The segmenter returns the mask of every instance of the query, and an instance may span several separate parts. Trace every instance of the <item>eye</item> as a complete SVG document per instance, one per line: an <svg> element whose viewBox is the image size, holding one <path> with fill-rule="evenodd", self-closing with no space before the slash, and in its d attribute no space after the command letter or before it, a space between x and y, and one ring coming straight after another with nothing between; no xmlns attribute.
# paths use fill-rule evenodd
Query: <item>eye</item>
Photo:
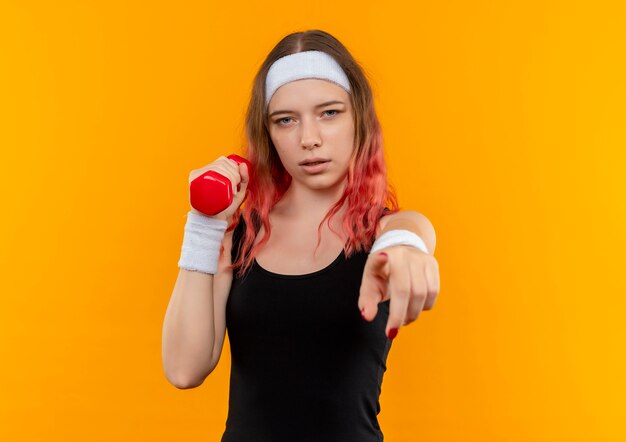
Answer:
<svg viewBox="0 0 626 442"><path fill-rule="evenodd" d="M324 113L329 112L335 112L335 114L329 116L333 116L337 114L339 112L336 110L326 110L328 111L324 111Z"/></svg>
<svg viewBox="0 0 626 442"><path fill-rule="evenodd" d="M276 120L275 119L275 123L281 125L285 125L281 123L281 122L285 120L289 120L292 118L290 117L284 117Z"/></svg>

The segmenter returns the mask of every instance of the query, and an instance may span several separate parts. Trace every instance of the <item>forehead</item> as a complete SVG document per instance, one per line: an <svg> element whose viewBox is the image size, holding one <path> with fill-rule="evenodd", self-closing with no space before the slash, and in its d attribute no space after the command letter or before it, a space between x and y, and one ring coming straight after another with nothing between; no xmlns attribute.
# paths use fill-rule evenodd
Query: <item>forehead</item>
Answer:
<svg viewBox="0 0 626 442"><path fill-rule="evenodd" d="M287 83L278 88L270 100L268 107L268 112L270 113L277 109L305 109L327 101L335 100L339 100L349 105L349 94L341 87L329 81L321 79L302 79Z"/></svg>

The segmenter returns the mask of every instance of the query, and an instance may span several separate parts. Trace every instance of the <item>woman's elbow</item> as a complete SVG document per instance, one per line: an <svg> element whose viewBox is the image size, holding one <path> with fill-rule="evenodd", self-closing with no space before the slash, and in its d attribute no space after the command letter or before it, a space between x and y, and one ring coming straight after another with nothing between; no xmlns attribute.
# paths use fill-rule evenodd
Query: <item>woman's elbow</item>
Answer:
<svg viewBox="0 0 626 442"><path fill-rule="evenodd" d="M177 374L171 374L165 373L166 377L169 383L179 389L191 389L199 387L204 382L204 378L200 379L194 378L190 376L186 376Z"/></svg>

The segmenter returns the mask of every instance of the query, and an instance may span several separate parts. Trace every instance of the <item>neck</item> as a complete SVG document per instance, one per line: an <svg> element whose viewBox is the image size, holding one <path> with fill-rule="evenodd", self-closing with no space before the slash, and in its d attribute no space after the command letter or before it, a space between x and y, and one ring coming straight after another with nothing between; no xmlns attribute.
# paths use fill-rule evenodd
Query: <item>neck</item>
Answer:
<svg viewBox="0 0 626 442"><path fill-rule="evenodd" d="M346 180L335 186L323 189L313 189L293 181L288 189L275 207L284 216L295 219L321 220L335 203L339 200L344 190ZM343 206L335 217L344 211L345 205Z"/></svg>

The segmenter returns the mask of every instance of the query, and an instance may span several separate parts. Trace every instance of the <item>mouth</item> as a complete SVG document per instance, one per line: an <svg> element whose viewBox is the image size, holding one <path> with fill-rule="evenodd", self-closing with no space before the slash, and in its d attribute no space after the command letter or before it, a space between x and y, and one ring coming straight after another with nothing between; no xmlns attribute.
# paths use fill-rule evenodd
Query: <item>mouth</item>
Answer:
<svg viewBox="0 0 626 442"><path fill-rule="evenodd" d="M304 166L313 166L324 163L328 162L331 160L321 159L315 159L313 160L306 160L302 162L299 163L299 165Z"/></svg>
<svg viewBox="0 0 626 442"><path fill-rule="evenodd" d="M305 163L301 163L300 165L306 173L313 174L321 173L328 169L328 164L331 160L325 160L323 161L317 161Z"/></svg>

